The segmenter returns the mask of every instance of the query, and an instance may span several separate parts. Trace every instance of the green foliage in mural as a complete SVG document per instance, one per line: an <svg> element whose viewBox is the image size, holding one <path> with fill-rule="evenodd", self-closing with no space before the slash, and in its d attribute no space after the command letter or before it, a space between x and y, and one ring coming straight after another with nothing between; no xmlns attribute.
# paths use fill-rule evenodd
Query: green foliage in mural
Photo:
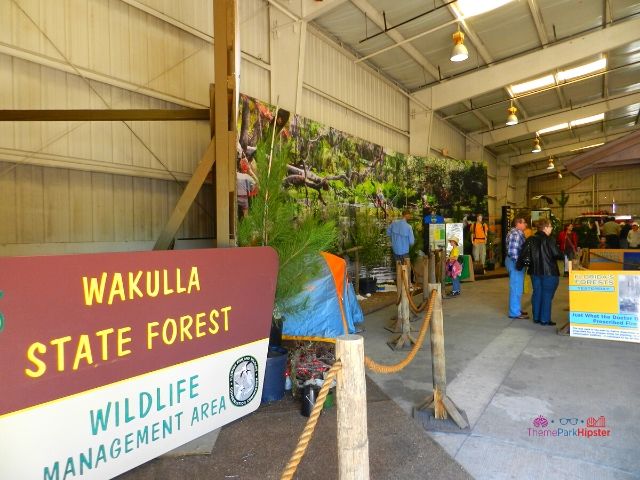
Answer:
<svg viewBox="0 0 640 480"><path fill-rule="evenodd" d="M324 218L350 218L341 228L353 228L361 222L361 228L342 234L342 242L359 241L367 243L371 258L383 258L378 247L386 242L385 225L398 215L400 209L409 208L420 214L424 204L435 206L443 216L461 220L465 214L487 211L487 174L485 165L461 160L414 156L385 150L382 146L362 140L335 129L296 115L278 134L280 141L291 140L291 147L284 170L284 184L297 206ZM276 116L271 108L255 100L243 97L242 108L250 108L249 114L242 110L240 129L240 143L244 151L269 132ZM346 206L362 209L368 213L351 216ZM376 231L370 224L372 219L379 223Z"/></svg>
<svg viewBox="0 0 640 480"><path fill-rule="evenodd" d="M310 209L301 207L283 186L283 180L293 150L288 143L277 145L269 162L265 144L259 144L256 154L258 183L260 187L258 195L254 198L247 214L239 223L237 231L238 246L271 246L277 251L280 263L279 267L275 301L275 308L279 315L284 315L301 307L304 301L294 302L307 283L318 275L322 267L322 262L319 252L328 250L335 245L337 234L334 222L326 217L317 215Z"/></svg>

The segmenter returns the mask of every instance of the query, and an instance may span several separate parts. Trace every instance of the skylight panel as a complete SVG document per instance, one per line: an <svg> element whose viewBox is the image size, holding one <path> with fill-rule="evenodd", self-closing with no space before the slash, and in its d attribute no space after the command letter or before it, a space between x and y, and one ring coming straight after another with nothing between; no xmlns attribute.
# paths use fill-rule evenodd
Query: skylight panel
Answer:
<svg viewBox="0 0 640 480"><path fill-rule="evenodd" d="M565 122L565 123L558 124L553 126L542 129L537 131L538 136L539 135L556 131L569 128L569 124Z"/></svg>
<svg viewBox="0 0 640 480"><path fill-rule="evenodd" d="M513 85L510 87L513 94L517 95L523 93L535 90L554 84L555 82L554 76L550 74L543 77L538 78L530 81L517 84Z"/></svg>
<svg viewBox="0 0 640 480"><path fill-rule="evenodd" d="M558 81L563 81L568 80L589 74L602 69L606 68L607 61L605 57L596 61L570 69L561 71L558 72L557 77Z"/></svg>
<svg viewBox="0 0 640 480"><path fill-rule="evenodd" d="M484 13L493 10L513 1L511 0L458 0L456 4L462 15L466 18Z"/></svg>
<svg viewBox="0 0 640 480"><path fill-rule="evenodd" d="M604 113L600 113L600 114L595 115L578 119L574 120L570 122L571 127L574 127L600 121L604 119Z"/></svg>

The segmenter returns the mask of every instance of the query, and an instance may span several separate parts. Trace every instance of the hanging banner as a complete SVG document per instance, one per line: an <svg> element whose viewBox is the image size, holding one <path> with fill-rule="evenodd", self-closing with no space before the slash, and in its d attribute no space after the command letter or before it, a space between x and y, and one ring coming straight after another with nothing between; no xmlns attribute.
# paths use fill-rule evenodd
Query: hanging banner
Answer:
<svg viewBox="0 0 640 480"><path fill-rule="evenodd" d="M635 272L577 270L571 272L569 286L570 308L570 332L571 336L612 340L640 343L640 329L639 325L640 311L640 272Z"/></svg>
<svg viewBox="0 0 640 480"><path fill-rule="evenodd" d="M260 404L278 266L277 254L269 247L33 257L0 258L0 314L4 322L0 331L0 439L0 478L54 479L85 478L105 479L113 477L255 410Z"/></svg>

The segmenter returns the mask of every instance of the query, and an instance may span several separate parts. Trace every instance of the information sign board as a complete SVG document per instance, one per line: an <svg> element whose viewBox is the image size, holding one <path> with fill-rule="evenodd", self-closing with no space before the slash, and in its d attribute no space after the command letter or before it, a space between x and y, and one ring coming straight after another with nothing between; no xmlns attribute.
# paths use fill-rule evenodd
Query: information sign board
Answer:
<svg viewBox="0 0 640 480"><path fill-rule="evenodd" d="M573 270L570 275L569 291L570 301L570 332L571 336L612 340L640 343L640 329L639 325L640 311L640 272Z"/></svg>
<svg viewBox="0 0 640 480"><path fill-rule="evenodd" d="M277 253L269 247L0 258L0 314L4 321L0 336L0 440L0 478L30 479L111 478L119 474L255 410L260 402L278 267Z"/></svg>

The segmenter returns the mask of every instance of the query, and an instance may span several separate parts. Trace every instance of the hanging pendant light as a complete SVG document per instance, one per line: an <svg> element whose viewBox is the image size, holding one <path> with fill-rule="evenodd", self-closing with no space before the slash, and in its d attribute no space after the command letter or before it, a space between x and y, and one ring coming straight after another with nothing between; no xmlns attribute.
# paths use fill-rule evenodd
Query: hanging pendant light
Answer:
<svg viewBox="0 0 640 480"><path fill-rule="evenodd" d="M558 172L557 177L559 178L557 179L562 179L563 177L562 173L559 171Z"/></svg>
<svg viewBox="0 0 640 480"><path fill-rule="evenodd" d="M553 170L555 167L553 160L553 158L549 158L548 163L547 170Z"/></svg>
<svg viewBox="0 0 640 480"><path fill-rule="evenodd" d="M540 143L540 140L537 134L535 140L534 138L533 147L530 153L539 153L542 151Z"/></svg>
<svg viewBox="0 0 640 480"><path fill-rule="evenodd" d="M518 124L518 117L516 116L517 108L513 105L513 101L511 101L511 105L510 106L507 110L509 114L507 118L506 125L510 126Z"/></svg>
<svg viewBox="0 0 640 480"><path fill-rule="evenodd" d="M451 55L450 60L453 62L460 62L466 60L468 57L468 50L464 44L464 34L460 31L460 27L458 23L458 30L453 35L454 46Z"/></svg>

